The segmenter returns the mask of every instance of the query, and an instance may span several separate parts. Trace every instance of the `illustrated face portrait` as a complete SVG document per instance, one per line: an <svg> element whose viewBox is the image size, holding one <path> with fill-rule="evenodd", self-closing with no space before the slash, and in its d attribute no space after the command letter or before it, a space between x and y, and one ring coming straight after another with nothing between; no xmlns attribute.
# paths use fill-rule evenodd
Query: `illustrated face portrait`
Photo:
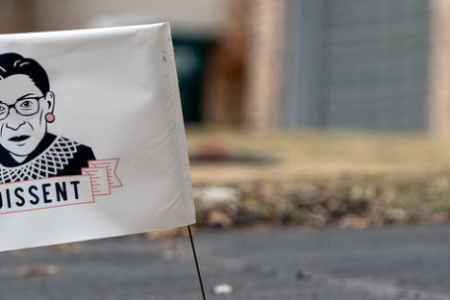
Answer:
<svg viewBox="0 0 450 300"><path fill-rule="evenodd" d="M0 144L11 153L17 156L27 156L35 149L43 138L47 130L47 123L45 119L46 114L52 113L54 105L54 94L50 91L44 95L28 75L20 74L16 74L0 80Z"/></svg>

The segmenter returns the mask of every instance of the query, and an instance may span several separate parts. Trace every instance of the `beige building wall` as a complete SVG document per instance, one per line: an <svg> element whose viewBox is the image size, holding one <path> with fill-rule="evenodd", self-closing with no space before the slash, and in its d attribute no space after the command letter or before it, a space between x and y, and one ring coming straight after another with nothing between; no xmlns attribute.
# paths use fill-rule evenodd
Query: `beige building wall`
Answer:
<svg viewBox="0 0 450 300"><path fill-rule="evenodd" d="M431 47L430 56L430 64L429 75L430 77L428 101L429 105L429 130L431 135L441 137L450 138L450 36L449 32L450 26L450 1L446 0L431 0L430 10L432 15L431 22L431 30L430 43Z"/></svg>
<svg viewBox="0 0 450 300"><path fill-rule="evenodd" d="M34 1L30 0L0 0L0 33L14 33L32 31L34 23L35 18L34 13Z"/></svg>
<svg viewBox="0 0 450 300"><path fill-rule="evenodd" d="M280 113L283 51L286 8L285 0L246 0L245 16L241 17L246 31L235 41L233 33L223 49L220 64L230 75L223 78L227 83L222 84L223 89L213 90L212 97L204 110L205 116L211 110L211 123L216 122L229 125L235 125L239 123L252 128L271 128L277 126ZM225 12L230 0L81 0L0 0L0 32L4 33L79 29L98 26L124 24L136 22L151 22L170 21L174 31L196 34L217 35L224 27L232 28L235 33L241 28L236 22L235 15L227 18ZM213 97L219 93L228 94L219 105L221 97ZM216 72L213 68L208 72ZM118 24L113 24L116 19Z"/></svg>
<svg viewBox="0 0 450 300"><path fill-rule="evenodd" d="M282 67L284 56L284 37L286 22L286 4L285 0L253 0L249 2L252 6L249 17L248 44L247 54L246 83L244 94L244 124L252 128L256 128L267 129L279 126L279 119L281 111L281 99Z"/></svg>
<svg viewBox="0 0 450 300"><path fill-rule="evenodd" d="M141 16L146 20L158 22L165 21L170 21L180 29L209 32L218 29L222 21L222 8L224 0L116 0L0 0L0 29L2 33L12 32L45 31L79 29L90 27L93 21L101 16L115 16L122 17L128 15L134 18Z"/></svg>

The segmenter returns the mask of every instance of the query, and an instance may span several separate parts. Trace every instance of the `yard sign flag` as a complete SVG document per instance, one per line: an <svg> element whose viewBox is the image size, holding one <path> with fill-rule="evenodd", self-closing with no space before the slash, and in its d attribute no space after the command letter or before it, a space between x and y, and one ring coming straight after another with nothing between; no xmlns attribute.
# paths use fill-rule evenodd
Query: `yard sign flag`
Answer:
<svg viewBox="0 0 450 300"><path fill-rule="evenodd" d="M0 35L0 229L0 251L131 234L187 225L195 223L195 217L177 79L169 25L164 24L85 30L22 34Z"/></svg>

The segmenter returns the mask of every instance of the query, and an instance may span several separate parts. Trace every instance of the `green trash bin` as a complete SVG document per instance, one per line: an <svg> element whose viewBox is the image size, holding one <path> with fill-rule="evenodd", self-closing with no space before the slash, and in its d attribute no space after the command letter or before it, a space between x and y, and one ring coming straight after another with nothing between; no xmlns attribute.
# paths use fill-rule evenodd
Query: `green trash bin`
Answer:
<svg viewBox="0 0 450 300"><path fill-rule="evenodd" d="M202 83L208 52L210 45L210 41L206 39L187 37L175 36L173 38L174 51L177 71L178 75L184 121L186 123L197 123L202 121L202 115L201 111L203 94Z"/></svg>

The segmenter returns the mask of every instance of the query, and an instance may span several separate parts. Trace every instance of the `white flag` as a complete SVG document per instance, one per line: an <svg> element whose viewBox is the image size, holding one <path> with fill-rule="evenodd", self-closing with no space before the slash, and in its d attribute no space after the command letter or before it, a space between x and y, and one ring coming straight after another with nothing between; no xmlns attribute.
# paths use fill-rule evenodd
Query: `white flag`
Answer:
<svg viewBox="0 0 450 300"><path fill-rule="evenodd" d="M71 31L0 35L0 229L0 251L131 234L194 224L195 216L177 78L169 25L165 24Z"/></svg>

